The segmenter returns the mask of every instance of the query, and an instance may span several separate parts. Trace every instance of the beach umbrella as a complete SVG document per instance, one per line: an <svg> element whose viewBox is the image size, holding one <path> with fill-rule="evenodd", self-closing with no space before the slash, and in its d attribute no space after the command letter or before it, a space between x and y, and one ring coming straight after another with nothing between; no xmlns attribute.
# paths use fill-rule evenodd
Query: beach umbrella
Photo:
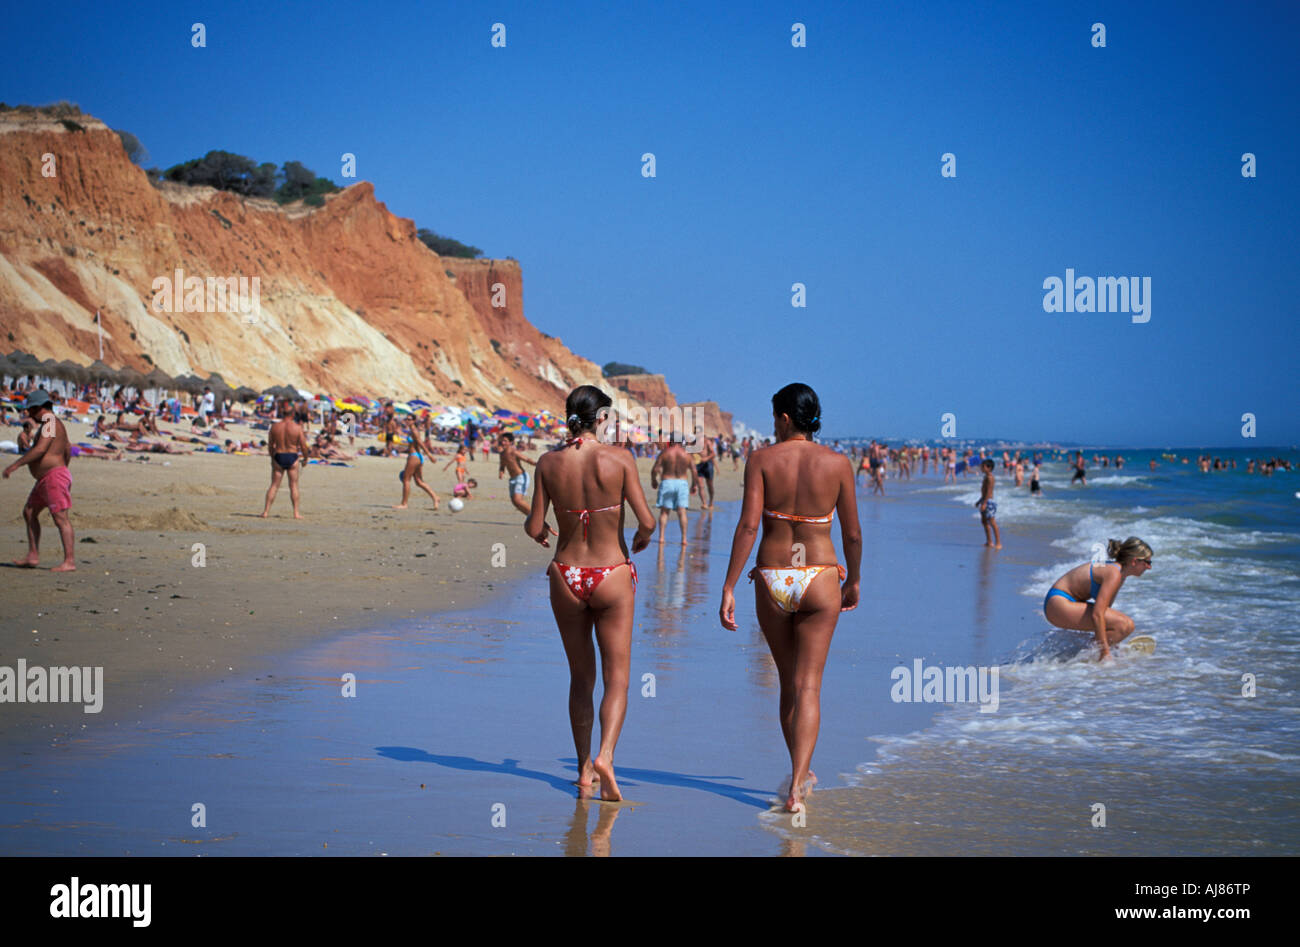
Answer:
<svg viewBox="0 0 1300 947"><path fill-rule="evenodd" d="M185 375L179 376L173 380L174 386L180 390L190 393L196 393L201 392L206 383L203 379L193 373Z"/></svg>
<svg viewBox="0 0 1300 947"><path fill-rule="evenodd" d="M144 377L144 382L147 387L154 389L164 389L172 387L173 383L173 378L156 366Z"/></svg>
<svg viewBox="0 0 1300 947"><path fill-rule="evenodd" d="M31 374L41 370L41 362L34 356L24 351L19 350L15 350L9 354L9 360L18 370L20 374Z"/></svg>
<svg viewBox="0 0 1300 947"><path fill-rule="evenodd" d="M57 377L76 382L83 382L89 380L89 375L85 366L70 360L63 360L57 364Z"/></svg>
<svg viewBox="0 0 1300 947"><path fill-rule="evenodd" d="M98 358L86 368L87 373L91 380L98 381L115 381L117 377L117 371Z"/></svg>
<svg viewBox="0 0 1300 947"><path fill-rule="evenodd" d="M209 387L213 390L214 395L222 397L234 390L232 386L225 382L221 375L217 373L212 373L204 383L204 386Z"/></svg>
<svg viewBox="0 0 1300 947"><path fill-rule="evenodd" d="M459 412L449 412L445 411L433 419L433 423L438 426L445 427L461 427L461 416Z"/></svg>
<svg viewBox="0 0 1300 947"><path fill-rule="evenodd" d="M63 378L59 371L59 361L53 358L48 358L40 362L38 370L41 374L51 378Z"/></svg>
<svg viewBox="0 0 1300 947"><path fill-rule="evenodd" d="M407 403L413 408L426 409L430 409L433 405L421 399L412 399Z"/></svg>
<svg viewBox="0 0 1300 947"><path fill-rule="evenodd" d="M258 399L258 392L254 389L250 387L241 385L234 392L234 399L242 403L248 403Z"/></svg>
<svg viewBox="0 0 1300 947"><path fill-rule="evenodd" d="M409 415L413 413L411 406L407 403L395 401L393 405L396 413L405 415Z"/></svg>

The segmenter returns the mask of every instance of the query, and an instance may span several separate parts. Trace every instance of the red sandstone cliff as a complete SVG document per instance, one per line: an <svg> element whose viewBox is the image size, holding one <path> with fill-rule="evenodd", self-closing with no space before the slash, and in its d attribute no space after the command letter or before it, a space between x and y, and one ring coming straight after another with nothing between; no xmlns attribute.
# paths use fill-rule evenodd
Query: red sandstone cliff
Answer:
<svg viewBox="0 0 1300 947"><path fill-rule="evenodd" d="M516 261L441 259L416 238L414 222L392 215L363 181L329 197L316 209L180 185L151 186L144 172L129 161L114 131L90 116L76 116L79 132L46 115L0 111L0 347L87 364L100 355L94 313L102 313L104 361L148 371L153 364L172 375L219 372L229 383L260 388L284 383L337 395L418 396L451 403L561 412L565 393L578 383L602 384L600 368L529 324L523 316L521 271ZM255 320L231 311L158 311L153 281L172 277L179 267L186 278L259 277L260 311Z"/></svg>

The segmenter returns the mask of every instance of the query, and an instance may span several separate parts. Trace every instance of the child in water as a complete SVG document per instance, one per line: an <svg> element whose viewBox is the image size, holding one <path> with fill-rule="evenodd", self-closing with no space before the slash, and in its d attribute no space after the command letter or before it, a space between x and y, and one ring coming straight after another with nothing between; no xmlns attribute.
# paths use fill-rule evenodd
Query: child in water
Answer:
<svg viewBox="0 0 1300 947"><path fill-rule="evenodd" d="M996 504L993 499L994 485L994 473L995 463L991 458L987 458L980 464L984 474L980 499L976 504L981 513L981 520L986 536L986 545L1001 550L1000 533L996 520Z"/></svg>

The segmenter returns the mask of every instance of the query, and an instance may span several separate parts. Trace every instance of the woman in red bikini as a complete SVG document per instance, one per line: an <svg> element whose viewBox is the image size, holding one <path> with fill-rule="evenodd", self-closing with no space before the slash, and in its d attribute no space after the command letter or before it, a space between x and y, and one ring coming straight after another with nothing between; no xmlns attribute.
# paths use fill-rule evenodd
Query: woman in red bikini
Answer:
<svg viewBox="0 0 1300 947"><path fill-rule="evenodd" d="M793 382L773 396L775 444L752 451L746 464L742 510L735 535L719 613L723 627L736 631L734 588L746 563L761 523L763 529L754 570L756 615L777 667L780 687L779 718L792 763L791 781L785 811L800 811L809 786L816 780L809 766L819 730L821 681L829 646L840 612L855 609L859 600L859 573L862 543L857 511L853 466L849 458L811 440L820 427L820 405L815 393L809 386ZM849 567L839 566L831 535L831 523L836 509L840 515L842 544Z"/></svg>
<svg viewBox="0 0 1300 947"><path fill-rule="evenodd" d="M599 412L613 403L601 389L586 385L573 389L565 403L569 438L563 448L544 454L537 462L533 500L524 528L530 537L548 548L547 508L554 502L558 529L555 558L548 569L551 603L570 667L569 712L579 767L578 785L585 796L598 779L602 800L621 800L613 769L614 751L626 713L636 576L623 536L623 504L630 503L639 525L632 542L633 553L645 549L657 523L644 496L633 457L623 446L600 444L595 435ZM592 627L600 653L604 692L600 708L601 738L599 754L592 760L591 744L596 663L592 643Z"/></svg>

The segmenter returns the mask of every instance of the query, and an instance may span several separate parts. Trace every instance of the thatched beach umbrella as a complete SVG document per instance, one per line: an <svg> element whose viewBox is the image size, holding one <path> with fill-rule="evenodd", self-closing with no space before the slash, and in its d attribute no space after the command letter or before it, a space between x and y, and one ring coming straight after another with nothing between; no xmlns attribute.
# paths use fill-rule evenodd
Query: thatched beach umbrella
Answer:
<svg viewBox="0 0 1300 947"><path fill-rule="evenodd" d="M242 403L249 403L255 401L258 397L258 392L254 389L250 387L242 385L234 391L234 399Z"/></svg>
<svg viewBox="0 0 1300 947"><path fill-rule="evenodd" d="M144 377L144 382L149 388L158 389L164 389L172 387L173 383L172 377L156 366Z"/></svg>
<svg viewBox="0 0 1300 947"><path fill-rule="evenodd" d="M118 371L109 366L101 360L97 359L86 369L91 380L98 382L105 382L112 383L116 381L118 377Z"/></svg>
<svg viewBox="0 0 1300 947"><path fill-rule="evenodd" d="M138 392L144 386L145 382L143 373L133 368L125 367L119 370L117 380L121 386L135 388Z"/></svg>
<svg viewBox="0 0 1300 947"><path fill-rule="evenodd" d="M223 400L228 397L233 395L235 390L233 386L229 385L219 373L212 373L204 384L210 387L218 400Z"/></svg>
<svg viewBox="0 0 1300 947"><path fill-rule="evenodd" d="M190 393L197 393L201 392L207 383L201 378L195 374L189 374L176 377L173 381L174 386L180 390Z"/></svg>
<svg viewBox="0 0 1300 947"><path fill-rule="evenodd" d="M70 360L63 360L57 364L58 373L56 377L79 383L89 380L89 375L85 366Z"/></svg>
<svg viewBox="0 0 1300 947"><path fill-rule="evenodd" d="M15 350L9 353L9 360L22 371L29 372L33 370L37 370L41 367L41 363L39 359L27 352L20 350Z"/></svg>

